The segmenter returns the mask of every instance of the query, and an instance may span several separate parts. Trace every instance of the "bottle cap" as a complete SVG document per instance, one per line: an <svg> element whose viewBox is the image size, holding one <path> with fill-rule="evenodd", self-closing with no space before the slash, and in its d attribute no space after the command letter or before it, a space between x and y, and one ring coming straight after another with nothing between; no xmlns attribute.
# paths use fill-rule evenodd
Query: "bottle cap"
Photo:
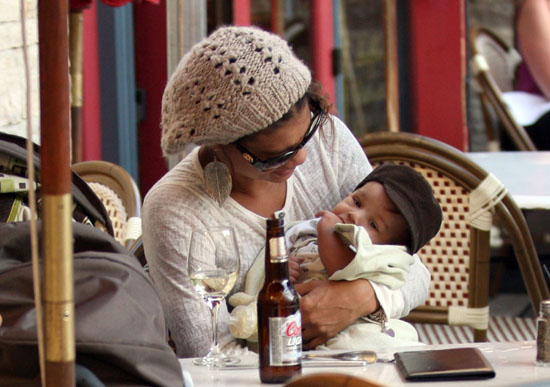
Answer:
<svg viewBox="0 0 550 387"><path fill-rule="evenodd" d="M268 218L267 221L267 225L273 227L280 227L284 226L284 214L285 213L281 212L277 214L276 214L274 218Z"/></svg>

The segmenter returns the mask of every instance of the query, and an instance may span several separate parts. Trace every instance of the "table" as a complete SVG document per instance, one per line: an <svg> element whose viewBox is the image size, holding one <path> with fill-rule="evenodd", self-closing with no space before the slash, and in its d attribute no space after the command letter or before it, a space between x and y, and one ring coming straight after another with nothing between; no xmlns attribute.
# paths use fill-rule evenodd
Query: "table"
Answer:
<svg viewBox="0 0 550 387"><path fill-rule="evenodd" d="M496 377L491 379L470 381L422 382L406 383L401 377L394 363L378 363L355 367L343 367L303 368L303 374L310 374L324 372L336 372L348 374L390 386L399 386L406 385L439 387L444 386L448 387L469 386L503 386L550 385L550 368L535 366L536 345L534 341L524 341L520 342L476 343L453 345L428 345L420 347L396 348L387 352L379 352L379 356L390 356L395 352L408 350L439 349L466 347L478 347L492 365L496 372ZM180 363L192 378L195 387L208 386L222 387L227 386L261 386L258 369L244 369L216 370L192 365L192 359L180 359ZM243 361L251 360L248 355Z"/></svg>
<svg viewBox="0 0 550 387"><path fill-rule="evenodd" d="M550 151L538 151L534 152L522 151L515 151L513 152L473 152L467 153L468 157L488 172L493 173L504 185L509 191L520 209L539 209L550 210Z"/></svg>
<svg viewBox="0 0 550 387"><path fill-rule="evenodd" d="M550 151L537 151L533 152L523 151L515 151L513 152L473 152L467 153L468 157L488 172L492 173L501 181L511 194L519 208L525 210L524 215L530 230L539 256L545 256L550 255L550 232L547 226L548 210L550 210ZM500 238L498 228L491 231L491 246L499 248L504 243Z"/></svg>

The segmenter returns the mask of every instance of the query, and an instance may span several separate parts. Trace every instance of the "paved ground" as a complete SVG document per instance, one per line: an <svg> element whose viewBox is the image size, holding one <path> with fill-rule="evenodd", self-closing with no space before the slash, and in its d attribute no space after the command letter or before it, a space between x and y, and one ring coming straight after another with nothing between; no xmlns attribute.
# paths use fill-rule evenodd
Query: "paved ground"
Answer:
<svg viewBox="0 0 550 387"><path fill-rule="evenodd" d="M524 293L500 293L491 298L490 303L490 311L491 315L526 317L534 317L534 313L532 309L528 295Z"/></svg>

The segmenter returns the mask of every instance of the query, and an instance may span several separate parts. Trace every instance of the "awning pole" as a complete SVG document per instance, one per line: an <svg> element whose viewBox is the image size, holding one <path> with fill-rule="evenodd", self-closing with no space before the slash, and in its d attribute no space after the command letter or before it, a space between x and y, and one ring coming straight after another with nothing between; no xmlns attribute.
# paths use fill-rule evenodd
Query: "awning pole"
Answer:
<svg viewBox="0 0 550 387"><path fill-rule="evenodd" d="M74 364L75 352L73 279L72 210L70 159L70 118L68 48L68 1L38 1L39 37L41 135L41 181L43 220L42 250L44 266L44 320L45 332L46 386L75 386Z"/></svg>

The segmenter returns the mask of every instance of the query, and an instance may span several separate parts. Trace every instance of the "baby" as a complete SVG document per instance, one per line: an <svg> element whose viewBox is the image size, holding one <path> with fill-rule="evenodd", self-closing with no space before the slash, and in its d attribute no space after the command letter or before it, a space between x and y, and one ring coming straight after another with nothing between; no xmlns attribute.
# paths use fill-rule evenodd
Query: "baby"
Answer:
<svg viewBox="0 0 550 387"><path fill-rule="evenodd" d="M414 260L413 255L436 235L441 225L442 217L441 209L428 182L412 168L391 164L384 164L374 170L358 185L356 189L330 211L320 211L317 218L289 225L285 233L289 248L291 281L300 282L316 279L349 280L363 278L394 289L401 287ZM228 300L235 308L232 313L230 329L234 337L255 341L256 331L256 316L255 297L263 282L264 260L262 251L247 274L245 293L237 293ZM325 344L329 348L351 347L362 348L366 343L362 339L381 332L391 337L397 336L407 341L417 341L416 332L412 326L397 319L392 327L384 311L374 316L362 319L347 329Z"/></svg>

